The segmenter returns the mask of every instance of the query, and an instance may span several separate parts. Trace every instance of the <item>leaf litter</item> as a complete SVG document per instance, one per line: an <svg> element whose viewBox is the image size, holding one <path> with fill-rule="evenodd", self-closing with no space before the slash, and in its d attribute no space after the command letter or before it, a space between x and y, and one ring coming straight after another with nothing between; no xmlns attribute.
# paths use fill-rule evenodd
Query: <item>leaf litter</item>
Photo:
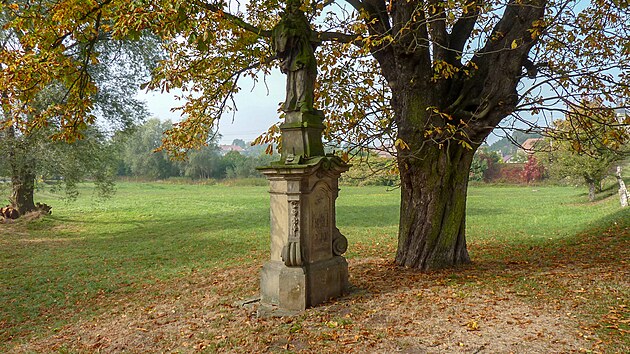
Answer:
<svg viewBox="0 0 630 354"><path fill-rule="evenodd" d="M375 256L349 259L352 292L341 298L310 309L294 317L258 318L254 309L238 307L234 302L257 295L258 271L263 258L233 268L199 270L173 280L155 282L134 293L115 294L95 299L104 309L99 315L78 320L38 337L17 338L6 348L15 353L64 351L92 353L196 352L404 353L568 353L576 352L615 353L629 352L630 308L629 302L630 272L627 262L630 251L630 227L610 233L577 235L577 241L533 249L522 246L471 242L471 248L480 258L470 265L458 269L422 273L398 267L391 262L391 245L383 245L387 258Z"/></svg>

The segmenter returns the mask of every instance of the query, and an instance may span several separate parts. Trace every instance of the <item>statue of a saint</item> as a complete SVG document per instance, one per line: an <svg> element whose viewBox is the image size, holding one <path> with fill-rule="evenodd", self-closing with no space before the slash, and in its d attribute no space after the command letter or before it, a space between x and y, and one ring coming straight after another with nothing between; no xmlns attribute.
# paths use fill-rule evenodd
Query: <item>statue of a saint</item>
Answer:
<svg viewBox="0 0 630 354"><path fill-rule="evenodd" d="M281 61L280 68L283 73L287 74L286 99L281 110L288 113L297 111L306 113L314 111L314 89L317 73L317 65L314 53L317 46L309 21L300 9L301 0L288 0L286 8L279 23L273 28L272 37L272 47Z"/></svg>

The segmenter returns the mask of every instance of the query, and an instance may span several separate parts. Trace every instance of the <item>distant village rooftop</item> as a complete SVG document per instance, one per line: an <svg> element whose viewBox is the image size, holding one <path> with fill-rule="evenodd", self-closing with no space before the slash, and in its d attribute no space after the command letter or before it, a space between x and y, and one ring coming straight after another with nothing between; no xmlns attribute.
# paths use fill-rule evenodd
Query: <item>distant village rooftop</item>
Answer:
<svg viewBox="0 0 630 354"><path fill-rule="evenodd" d="M241 147L237 145L219 145L220 150L220 154L223 155L227 154L227 153L232 151L236 151L240 153L244 151L245 150Z"/></svg>
<svg viewBox="0 0 630 354"><path fill-rule="evenodd" d="M530 138L526 140L521 144L521 148L526 154L531 154L535 152L542 146L539 145L543 143L544 138Z"/></svg>

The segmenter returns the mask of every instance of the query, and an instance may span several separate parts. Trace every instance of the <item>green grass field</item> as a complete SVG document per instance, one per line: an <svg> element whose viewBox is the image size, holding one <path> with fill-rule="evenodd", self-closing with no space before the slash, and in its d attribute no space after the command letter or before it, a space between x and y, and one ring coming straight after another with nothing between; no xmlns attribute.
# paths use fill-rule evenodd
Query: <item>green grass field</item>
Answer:
<svg viewBox="0 0 630 354"><path fill-rule="evenodd" d="M6 343L5 350L15 344L53 333L69 323L105 313L110 306L109 298L130 297L156 283L174 281L194 273L261 264L268 253L269 201L266 187L230 187L219 185L181 185L157 183L120 183L113 199L102 201L95 199L89 185L83 186L81 197L74 203L65 203L55 194L40 192L37 199L53 206L53 215L40 219L0 225L0 343ZM629 210L621 211L614 196L592 203L587 203L584 188L560 187L472 186L469 191L467 215L467 239L473 262L487 268L510 257L525 262L537 259L534 250L544 249L551 256L537 261L540 268L552 264L569 245L581 242L576 236L622 223L628 227ZM396 245L399 191L378 187L342 187L337 205L338 227L349 239L348 259L376 257L393 259ZM628 243L628 235L624 233L622 242ZM527 286L526 279L516 287ZM458 279L456 273L449 279Z"/></svg>

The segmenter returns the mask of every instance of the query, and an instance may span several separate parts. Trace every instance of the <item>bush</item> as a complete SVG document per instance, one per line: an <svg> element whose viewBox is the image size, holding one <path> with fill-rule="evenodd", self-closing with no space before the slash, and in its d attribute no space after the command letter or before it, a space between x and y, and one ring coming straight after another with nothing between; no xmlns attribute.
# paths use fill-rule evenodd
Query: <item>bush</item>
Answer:
<svg viewBox="0 0 630 354"><path fill-rule="evenodd" d="M501 157L498 152L490 151L486 148L480 148L475 154L471 166L469 176L469 181L481 181L488 182L494 179L498 173Z"/></svg>
<svg viewBox="0 0 630 354"><path fill-rule="evenodd" d="M521 177L523 181L528 183L542 180L544 178L544 174L545 170L543 165L531 154L528 158L527 163L524 165Z"/></svg>

